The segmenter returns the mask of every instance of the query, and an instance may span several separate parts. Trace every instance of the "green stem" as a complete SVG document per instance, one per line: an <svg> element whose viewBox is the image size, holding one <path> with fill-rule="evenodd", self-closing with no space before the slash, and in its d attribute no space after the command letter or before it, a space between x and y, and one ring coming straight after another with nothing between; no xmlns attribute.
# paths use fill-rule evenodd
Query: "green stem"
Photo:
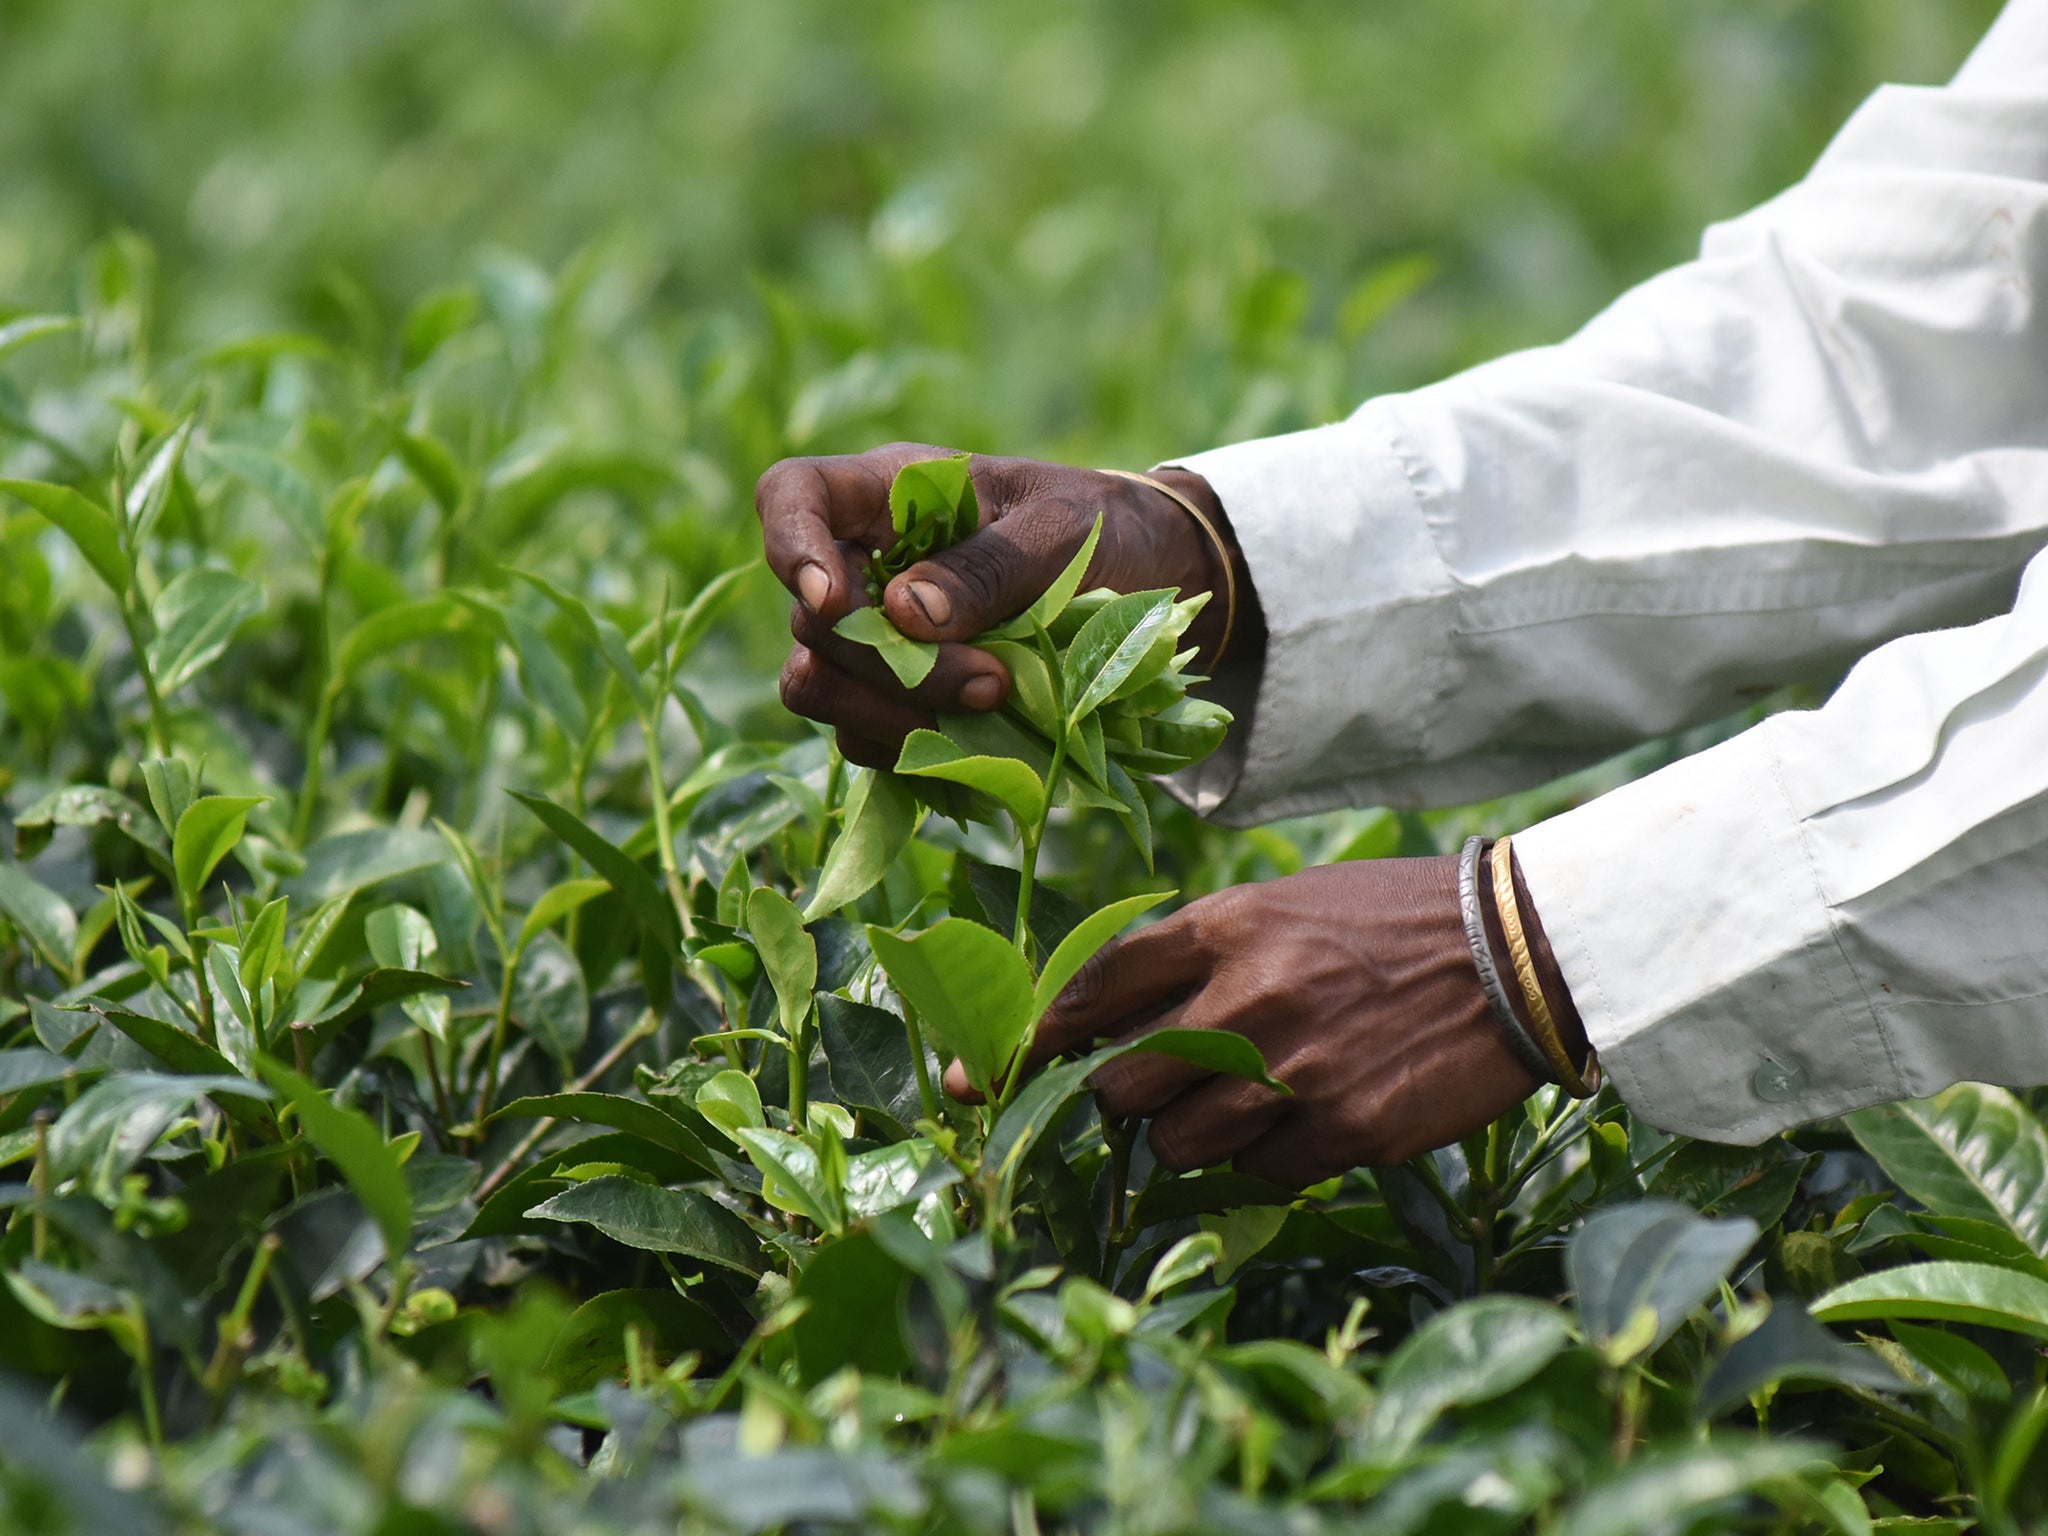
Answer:
<svg viewBox="0 0 2048 1536"><path fill-rule="evenodd" d="M1126 1231L1128 1196L1128 1171L1135 1142L1138 1120L1134 1117L1112 1117L1105 1115L1103 1131L1111 1156L1110 1181L1110 1201L1100 1282L1106 1287L1114 1288L1117 1267L1131 1234Z"/></svg>
<svg viewBox="0 0 2048 1536"><path fill-rule="evenodd" d="M675 908L684 938L693 938L696 932L674 847L669 798L660 764L658 718L651 711L641 717L650 786L659 860L667 890Z"/></svg>
<svg viewBox="0 0 2048 1536"><path fill-rule="evenodd" d="M322 786L325 753L337 692L331 685L322 689L306 746L306 759L294 817L293 834L295 846L303 848L310 833L313 817Z"/></svg>
<svg viewBox="0 0 2048 1536"><path fill-rule="evenodd" d="M658 1030L658 1020L652 1010L644 1010L634 1025L587 1071L565 1087L565 1092L574 1094L586 1091L603 1078L632 1048ZM555 1117L543 1117L512 1151L478 1186L475 1197L480 1201L486 1198L511 1175L539 1143L559 1123Z"/></svg>
<svg viewBox="0 0 2048 1536"><path fill-rule="evenodd" d="M789 1082L788 1107L793 1130L802 1135L807 1123L811 1022L808 1016L792 1033L789 1042Z"/></svg>
<svg viewBox="0 0 2048 1536"><path fill-rule="evenodd" d="M247 1353L249 1321L260 1288L280 1244L278 1236L271 1232L260 1240L234 1305L219 1326L217 1346L204 1378L207 1391L216 1398L226 1390L231 1376Z"/></svg>
<svg viewBox="0 0 2048 1536"><path fill-rule="evenodd" d="M486 1068L474 1122L474 1133L480 1137L483 1125L490 1115L499 1086L501 1062L506 1043L514 984L524 949L516 949L505 961L487 1054Z"/></svg>
<svg viewBox="0 0 2048 1536"><path fill-rule="evenodd" d="M1029 919L1040 847L1049 820L1051 805L1067 753L1067 732L1063 729L1055 742L1045 784L1045 803L1034 826L1021 829L1023 846L1013 943L1030 963L1032 952Z"/></svg>
<svg viewBox="0 0 2048 1536"><path fill-rule="evenodd" d="M135 665L143 683L149 711L152 756L168 757L170 736L166 706L149 663L131 593L123 593L120 606L122 621L130 642Z"/></svg>
<svg viewBox="0 0 2048 1536"><path fill-rule="evenodd" d="M32 1222L32 1257L39 1262L44 1259L47 1245L47 1219L45 1211L50 1191L50 1178L47 1147L49 1129L56 1116L46 1105L36 1111L33 1120L35 1150L31 1178L35 1199Z"/></svg>
<svg viewBox="0 0 2048 1536"><path fill-rule="evenodd" d="M936 1124L941 1122L942 1107L927 1064L925 1043L914 1009L906 1002L903 1006L903 1017L924 1117Z"/></svg>
<svg viewBox="0 0 2048 1536"><path fill-rule="evenodd" d="M844 759L835 742L828 748L828 774L823 801L825 813L816 834L810 863L815 867L822 865L827 853L833 816L838 808L844 787L845 767Z"/></svg>
<svg viewBox="0 0 2048 1536"><path fill-rule="evenodd" d="M204 938L189 933L196 924L196 914L188 909L186 924L191 943L200 1018L200 1037L207 1046L218 1050L217 1029L210 982L206 964L208 945Z"/></svg>

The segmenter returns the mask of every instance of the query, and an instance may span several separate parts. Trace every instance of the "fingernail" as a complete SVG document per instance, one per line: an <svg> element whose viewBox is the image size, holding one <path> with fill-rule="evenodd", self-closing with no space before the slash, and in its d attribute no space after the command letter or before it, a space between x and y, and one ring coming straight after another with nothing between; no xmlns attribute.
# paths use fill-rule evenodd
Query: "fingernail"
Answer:
<svg viewBox="0 0 2048 1536"><path fill-rule="evenodd" d="M949 623L953 615L952 605L945 592L933 583L926 581L915 581L908 584L908 593L934 627L941 627Z"/></svg>
<svg viewBox="0 0 2048 1536"><path fill-rule="evenodd" d="M799 591L805 604L815 612L821 611L831 592L831 582L829 574L817 563L807 563L799 569L797 579Z"/></svg>
<svg viewBox="0 0 2048 1536"><path fill-rule="evenodd" d="M960 702L971 710L986 711L996 708L1000 701L1002 692L1000 680L993 675L981 674L972 678L963 685L960 694Z"/></svg>

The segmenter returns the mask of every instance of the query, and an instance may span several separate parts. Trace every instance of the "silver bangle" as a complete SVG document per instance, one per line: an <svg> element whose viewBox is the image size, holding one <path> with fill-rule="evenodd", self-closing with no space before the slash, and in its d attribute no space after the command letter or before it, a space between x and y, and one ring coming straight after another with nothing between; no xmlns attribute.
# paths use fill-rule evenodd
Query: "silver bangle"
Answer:
<svg viewBox="0 0 2048 1536"><path fill-rule="evenodd" d="M1513 1055L1541 1082L1558 1081L1545 1055L1514 1012L1500 978L1487 937L1479 903L1478 866L1484 839L1476 834L1467 839L1461 853L1458 876L1458 889L1462 920L1480 982Z"/></svg>

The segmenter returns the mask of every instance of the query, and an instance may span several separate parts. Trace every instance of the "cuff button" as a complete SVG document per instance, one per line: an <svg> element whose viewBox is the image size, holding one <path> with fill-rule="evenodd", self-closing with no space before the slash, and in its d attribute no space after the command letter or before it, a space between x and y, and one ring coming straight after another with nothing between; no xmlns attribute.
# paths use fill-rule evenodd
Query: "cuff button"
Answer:
<svg viewBox="0 0 2048 1536"><path fill-rule="evenodd" d="M1797 1063L1787 1064L1767 1055L1751 1077L1751 1088L1759 1099L1776 1103L1788 1102L1800 1096L1807 1085L1807 1074Z"/></svg>

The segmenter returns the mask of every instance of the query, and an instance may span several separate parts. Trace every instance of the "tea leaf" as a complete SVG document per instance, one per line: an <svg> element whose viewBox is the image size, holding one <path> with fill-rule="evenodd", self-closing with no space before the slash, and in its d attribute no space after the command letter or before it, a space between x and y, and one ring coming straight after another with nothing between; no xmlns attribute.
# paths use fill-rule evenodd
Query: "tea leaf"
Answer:
<svg viewBox="0 0 2048 1536"><path fill-rule="evenodd" d="M921 1023L941 1052L958 1058L970 1081L984 1093L1010 1062L1030 1020L1033 985L1024 959L994 931L962 918L947 918L909 941L873 924L866 930L877 959L900 995L917 1011Z"/></svg>
<svg viewBox="0 0 2048 1536"><path fill-rule="evenodd" d="M805 922L814 922L857 899L879 882L909 841L923 812L909 788L893 775L862 769L853 774L845 803L843 829L831 847L803 914Z"/></svg>
<svg viewBox="0 0 2048 1536"><path fill-rule="evenodd" d="M74 544L91 567L117 596L125 596L133 581L132 570L113 513L68 487L40 482L0 479L0 491L19 499L63 532Z"/></svg>
<svg viewBox="0 0 2048 1536"><path fill-rule="evenodd" d="M173 861L180 890L187 902L196 902L202 887L220 861L241 840L248 812L265 801L265 797L211 796L194 800L178 819L173 840Z"/></svg>
<svg viewBox="0 0 2048 1536"><path fill-rule="evenodd" d="M794 1040L809 1015L817 982L818 958L816 944L804 926L802 915L790 900L775 889L763 887L752 892L747 911L749 931L776 993L783 1031Z"/></svg>
<svg viewBox="0 0 2048 1536"><path fill-rule="evenodd" d="M1091 913L1067 934L1047 960L1034 989L1033 1017L1042 1015L1083 965L1137 916L1177 894L1169 891L1131 896Z"/></svg>
<svg viewBox="0 0 2048 1536"><path fill-rule="evenodd" d="M938 779L960 784L992 796L1013 817L1020 829L1035 827L1045 814L1045 786L1037 774L1023 762L1013 758L967 755L940 733L921 729L912 732L905 742L894 771L912 777Z"/></svg>
<svg viewBox="0 0 2048 1536"><path fill-rule="evenodd" d="M1933 1211L1991 1222L2011 1233L2037 1256L2048 1257L2048 1132L2016 1097L2002 1088L1960 1083L1930 1099L1873 1107L1844 1116L1848 1129L1903 1191Z"/></svg>
<svg viewBox="0 0 2048 1536"><path fill-rule="evenodd" d="M515 946L523 949L539 934L610 888L607 881L590 879L574 879L559 883L544 893L529 910L522 924Z"/></svg>
<svg viewBox="0 0 2048 1536"><path fill-rule="evenodd" d="M874 647L905 688L918 686L929 676L937 661L939 647L935 644L912 640L896 629L879 607L867 606L854 609L835 624L834 633L847 640Z"/></svg>
<svg viewBox="0 0 2048 1536"><path fill-rule="evenodd" d="M1814 1318L1825 1323L1870 1319L1929 1319L1974 1324L2048 1340L2048 1282L2029 1274L1979 1263L1940 1260L1877 1271L1835 1287L1814 1300L1809 1307Z"/></svg>
<svg viewBox="0 0 2048 1536"><path fill-rule="evenodd" d="M1064 683L1070 723L1077 723L1104 703L1141 662L1172 616L1173 598L1171 592L1140 592L1117 597L1089 617L1063 657Z"/></svg>
<svg viewBox="0 0 2048 1536"><path fill-rule="evenodd" d="M742 1219L695 1190L673 1191L632 1178L612 1175L589 1179L532 1206L525 1214L536 1219L587 1224L621 1244L647 1252L681 1254L749 1276L758 1274L763 1267L758 1241Z"/></svg>
<svg viewBox="0 0 2048 1536"><path fill-rule="evenodd" d="M229 572L204 567L185 572L164 588L151 610L157 634L148 647L149 662L161 692L167 696L177 691L223 653L239 626L263 608L262 589Z"/></svg>
<svg viewBox="0 0 2048 1536"><path fill-rule="evenodd" d="M77 934L77 918L63 898L28 875L19 865L0 863L0 908L56 972L67 975L71 973L71 957Z"/></svg>
<svg viewBox="0 0 2048 1536"><path fill-rule="evenodd" d="M272 1059L258 1059L257 1070L267 1084L292 1105L308 1138L345 1178L358 1199L375 1220L384 1239L387 1258L395 1260L408 1250L412 1224L412 1198L399 1158L369 1119L356 1110L336 1103L312 1083Z"/></svg>

